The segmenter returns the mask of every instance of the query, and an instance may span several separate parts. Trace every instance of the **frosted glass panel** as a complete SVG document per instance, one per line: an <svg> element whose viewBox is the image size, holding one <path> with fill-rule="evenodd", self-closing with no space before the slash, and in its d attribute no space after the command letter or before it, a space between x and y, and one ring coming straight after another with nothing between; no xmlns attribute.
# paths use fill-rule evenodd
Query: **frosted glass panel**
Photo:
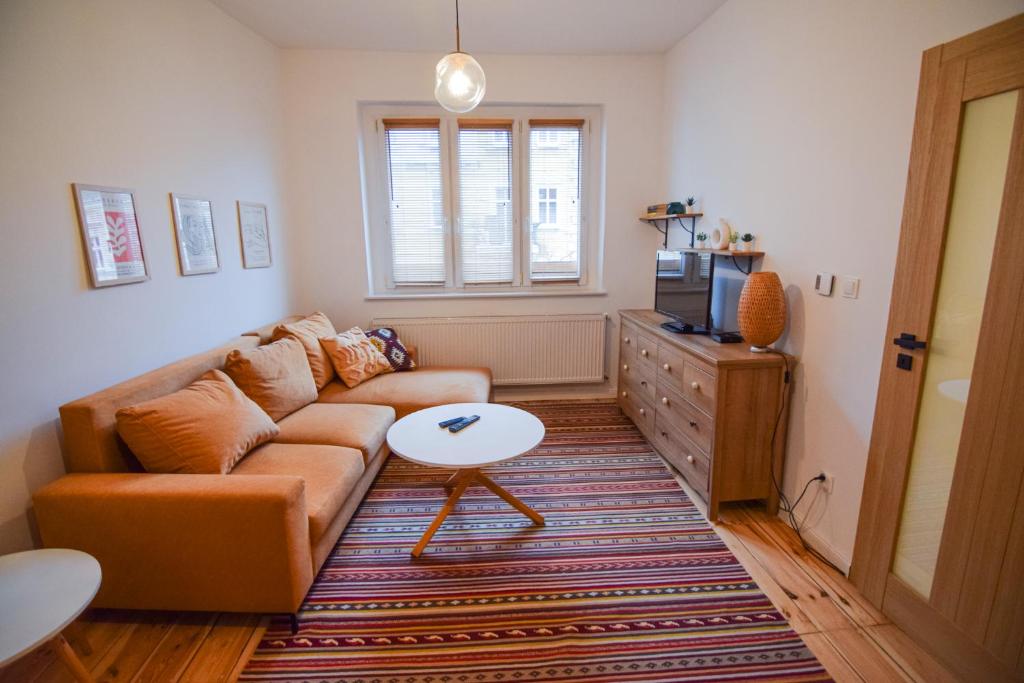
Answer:
<svg viewBox="0 0 1024 683"><path fill-rule="evenodd" d="M925 598L930 594L956 461L991 264L1018 92L1014 91L969 102L965 108L948 230L934 323L928 341L928 360L893 570L895 574Z"/></svg>

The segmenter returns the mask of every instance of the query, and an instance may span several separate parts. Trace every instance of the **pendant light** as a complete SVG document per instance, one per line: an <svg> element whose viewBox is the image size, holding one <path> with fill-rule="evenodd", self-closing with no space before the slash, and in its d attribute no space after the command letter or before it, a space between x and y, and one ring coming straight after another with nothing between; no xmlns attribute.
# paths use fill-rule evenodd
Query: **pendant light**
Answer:
<svg viewBox="0 0 1024 683"><path fill-rule="evenodd" d="M435 97L439 104L446 110L457 113L464 113L473 110L484 97L486 85L485 75L479 63L470 55L461 51L458 0L456 0L456 50L442 58L436 66Z"/></svg>

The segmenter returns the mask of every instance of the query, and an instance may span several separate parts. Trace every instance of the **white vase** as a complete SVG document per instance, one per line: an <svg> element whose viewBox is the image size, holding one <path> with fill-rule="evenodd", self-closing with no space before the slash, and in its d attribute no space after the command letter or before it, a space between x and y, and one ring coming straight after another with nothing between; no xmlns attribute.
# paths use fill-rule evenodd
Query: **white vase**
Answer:
<svg viewBox="0 0 1024 683"><path fill-rule="evenodd" d="M721 250L725 250L729 248L729 236L731 232L731 227L725 219L720 219L720 227L712 229L710 245L712 249Z"/></svg>

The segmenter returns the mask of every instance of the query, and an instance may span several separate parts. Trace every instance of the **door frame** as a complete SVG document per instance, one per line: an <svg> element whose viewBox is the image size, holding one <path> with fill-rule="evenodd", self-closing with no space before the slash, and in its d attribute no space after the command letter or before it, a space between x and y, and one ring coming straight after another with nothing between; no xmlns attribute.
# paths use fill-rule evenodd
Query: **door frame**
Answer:
<svg viewBox="0 0 1024 683"><path fill-rule="evenodd" d="M850 577L866 598L960 673L987 673L986 680L1002 680L1013 676L1013 666L1009 670L950 621L933 619L932 610L948 614L949 610L921 598L891 572L906 486L927 359L927 351L902 349L890 343L904 331L926 340L932 330L965 102L1024 87L1024 14L928 50L923 54L906 193L874 421ZM1003 235L1023 209L1004 194L998 230ZM981 494L981 484L972 483L950 500L950 510L971 511L964 499ZM1024 114L1024 92L1018 98L1012 148L1024 144L1020 130ZM895 369L898 353L911 355L913 362L910 372ZM1024 176L1020 168L1014 169L1012 153L1005 188L1013 187L1013 176ZM990 296L996 276L994 270L987 289ZM957 462L966 449L963 440Z"/></svg>

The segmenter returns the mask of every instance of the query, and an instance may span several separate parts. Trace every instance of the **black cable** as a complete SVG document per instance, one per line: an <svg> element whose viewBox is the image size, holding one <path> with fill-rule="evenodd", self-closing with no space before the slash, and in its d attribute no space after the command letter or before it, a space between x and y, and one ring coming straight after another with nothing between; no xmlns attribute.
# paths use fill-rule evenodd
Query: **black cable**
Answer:
<svg viewBox="0 0 1024 683"><path fill-rule="evenodd" d="M808 481L794 503L790 502L777 479L775 473L776 446L775 442L779 425L786 406L788 391L783 391L783 395L772 432L770 444L770 464L771 482L778 494L780 506L789 519L790 525L794 530L804 550L841 574L846 574L839 567L806 542L802 534L802 526L796 518L796 509L805 496L810 485L815 481L821 481L821 475L817 475ZM783 359L785 367L784 383L788 385L792 379L787 355L770 347L767 351L778 355Z"/></svg>

